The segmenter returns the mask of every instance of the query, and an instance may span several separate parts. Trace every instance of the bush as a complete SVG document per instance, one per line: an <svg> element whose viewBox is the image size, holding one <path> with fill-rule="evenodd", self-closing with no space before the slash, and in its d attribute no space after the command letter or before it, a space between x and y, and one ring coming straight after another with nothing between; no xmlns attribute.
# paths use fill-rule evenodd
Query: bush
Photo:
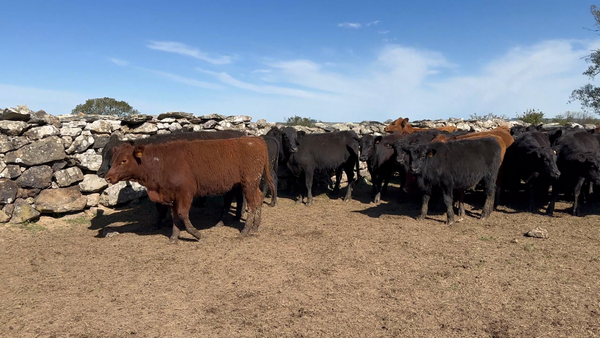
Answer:
<svg viewBox="0 0 600 338"><path fill-rule="evenodd" d="M292 117L285 118L285 124L289 126L297 126L314 127L316 122L318 122L314 119L296 116L292 116Z"/></svg>
<svg viewBox="0 0 600 338"><path fill-rule="evenodd" d="M115 115L121 117L138 114L139 112L131 107L126 101L118 101L112 98L105 97L103 98L88 99L84 104L77 105L72 111L73 115L83 114L86 115Z"/></svg>
<svg viewBox="0 0 600 338"><path fill-rule="evenodd" d="M488 120L497 119L508 120L509 118L505 115L497 115L493 113L489 113L485 115L478 115L476 112L475 114L471 114L469 117L470 120L486 121Z"/></svg>
<svg viewBox="0 0 600 338"><path fill-rule="evenodd" d="M568 123L588 124L592 124L596 125L600 124L600 119L596 118L596 115L588 112L574 112L568 111L563 114L558 115L550 120L557 123L564 125Z"/></svg>
<svg viewBox="0 0 600 338"><path fill-rule="evenodd" d="M535 125L541 124L544 120L544 113L538 110L532 109L528 109L522 114L517 114L517 119L521 120L521 121Z"/></svg>

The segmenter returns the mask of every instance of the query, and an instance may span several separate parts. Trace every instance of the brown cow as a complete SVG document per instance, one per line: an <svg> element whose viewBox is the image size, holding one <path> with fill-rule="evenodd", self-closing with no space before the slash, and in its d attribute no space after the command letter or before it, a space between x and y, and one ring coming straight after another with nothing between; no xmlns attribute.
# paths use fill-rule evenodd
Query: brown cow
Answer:
<svg viewBox="0 0 600 338"><path fill-rule="evenodd" d="M249 210L246 223L241 233L244 236L258 229L261 218L262 195L259 186L263 174L271 191L275 190L270 172L267 145L261 137L243 137L242 138L213 140L183 140L160 144L133 145L126 143L114 148L112 166L105 178L110 183L126 180L138 182L146 187L150 199L154 202L172 206L173 222L173 230L170 239L171 243L177 243L180 231L176 221L181 220L190 234L199 239L201 234L194 228L189 219L189 211L194 197L221 194L228 192L236 185L241 185Z"/></svg>
<svg viewBox="0 0 600 338"><path fill-rule="evenodd" d="M409 118L398 118L390 124L384 128L384 131L390 133L395 132L399 132L403 134L410 134L414 132L429 130L431 128L420 128L412 127L409 122ZM447 126L441 127L434 128L441 131L452 132L456 131L458 129L454 126Z"/></svg>

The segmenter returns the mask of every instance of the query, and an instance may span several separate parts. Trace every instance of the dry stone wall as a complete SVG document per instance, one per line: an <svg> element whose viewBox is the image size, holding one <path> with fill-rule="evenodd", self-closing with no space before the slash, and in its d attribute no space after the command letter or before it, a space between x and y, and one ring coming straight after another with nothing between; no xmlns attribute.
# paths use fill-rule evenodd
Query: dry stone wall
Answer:
<svg viewBox="0 0 600 338"><path fill-rule="evenodd" d="M108 116L53 116L42 111L34 112L24 106L4 109L0 115L0 222L23 222L37 218L41 214L56 214L76 212L102 205L110 207L142 197L146 193L144 187L132 182L120 182L112 186L95 174L102 162L101 153L111 134L118 132L123 140L131 140L178 131L191 131L237 129L249 135L261 136L267 133L269 129L278 124L260 120L253 122L251 116L224 116L216 114L197 116L193 114L180 112L168 112L157 116L137 115L120 119ZM317 123L314 128L296 127L309 133L318 133L353 129L359 135L372 134L383 135L385 124L375 121L366 121L359 123ZM466 121L459 119L411 122L416 126L433 127L453 125L462 130L480 131L493 128L507 122L502 120L478 121Z"/></svg>

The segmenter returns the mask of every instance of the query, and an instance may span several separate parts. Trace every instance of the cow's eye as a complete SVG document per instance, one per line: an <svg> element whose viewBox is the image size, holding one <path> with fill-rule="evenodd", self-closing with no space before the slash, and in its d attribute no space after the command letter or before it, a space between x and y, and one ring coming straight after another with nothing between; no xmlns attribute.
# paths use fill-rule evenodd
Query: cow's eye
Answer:
<svg viewBox="0 0 600 338"><path fill-rule="evenodd" d="M126 158L125 160L124 158L121 162L121 164L126 164L127 162Z"/></svg>

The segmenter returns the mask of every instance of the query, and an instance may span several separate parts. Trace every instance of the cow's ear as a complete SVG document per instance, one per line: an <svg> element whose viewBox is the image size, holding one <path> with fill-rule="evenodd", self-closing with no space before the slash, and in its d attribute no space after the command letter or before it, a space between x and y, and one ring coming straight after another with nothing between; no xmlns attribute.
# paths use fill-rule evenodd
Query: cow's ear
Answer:
<svg viewBox="0 0 600 338"><path fill-rule="evenodd" d="M581 162L585 162L587 157L586 154L582 153L579 153L577 156L577 160Z"/></svg>
<svg viewBox="0 0 600 338"><path fill-rule="evenodd" d="M433 157L437 152L437 150L435 149L429 148L431 149L428 149L426 154L428 158L429 157Z"/></svg>
<svg viewBox="0 0 600 338"><path fill-rule="evenodd" d="M138 145L134 148L134 152L133 153L135 158L141 159L143 155L144 150L144 146L142 145Z"/></svg>
<svg viewBox="0 0 600 338"><path fill-rule="evenodd" d="M377 136L374 140L374 144L379 144L382 140L382 136Z"/></svg>

